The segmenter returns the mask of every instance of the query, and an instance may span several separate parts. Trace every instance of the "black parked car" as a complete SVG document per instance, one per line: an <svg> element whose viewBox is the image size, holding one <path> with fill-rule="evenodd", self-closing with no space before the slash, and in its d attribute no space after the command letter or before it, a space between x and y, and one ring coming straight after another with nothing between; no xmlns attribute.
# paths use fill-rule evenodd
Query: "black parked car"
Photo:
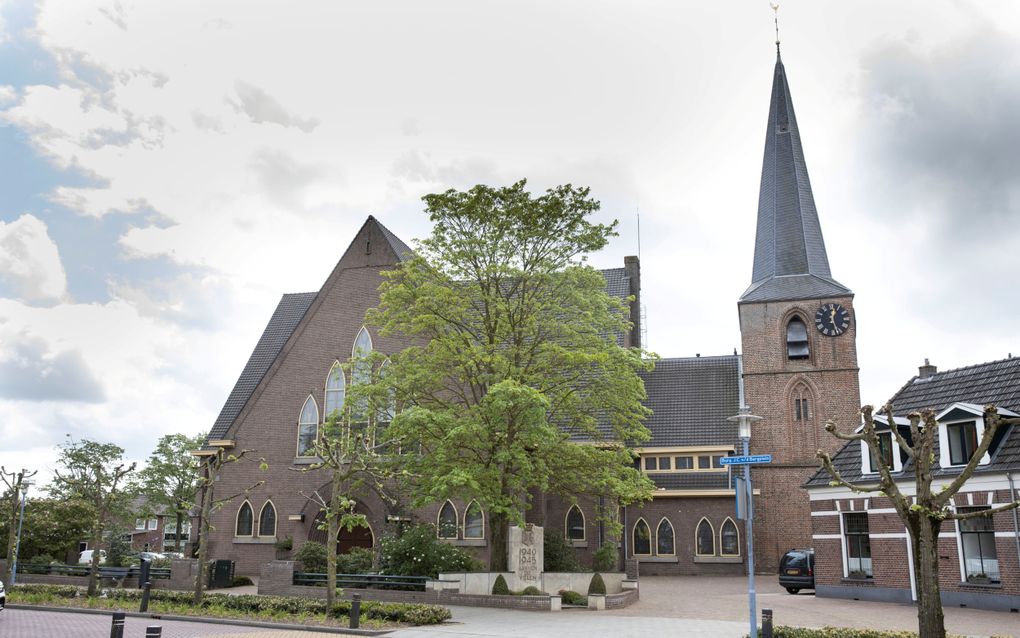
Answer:
<svg viewBox="0 0 1020 638"><path fill-rule="evenodd" d="M814 574L814 549L794 549L787 552L781 559L779 573L779 583L791 594L796 594L802 589L815 589Z"/></svg>

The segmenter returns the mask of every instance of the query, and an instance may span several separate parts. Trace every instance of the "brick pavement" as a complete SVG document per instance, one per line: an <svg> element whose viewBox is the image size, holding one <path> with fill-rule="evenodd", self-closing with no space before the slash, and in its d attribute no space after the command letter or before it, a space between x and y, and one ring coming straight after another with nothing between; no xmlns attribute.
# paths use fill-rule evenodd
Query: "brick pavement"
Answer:
<svg viewBox="0 0 1020 638"><path fill-rule="evenodd" d="M84 614L14 609L8 609L0 613L0 635L4 638L106 638L110 635L111 615ZM196 622L130 618L126 619L124 638L144 638L146 626L159 625L163 627L162 638L322 638L326 636L344 636L340 634L243 627Z"/></svg>

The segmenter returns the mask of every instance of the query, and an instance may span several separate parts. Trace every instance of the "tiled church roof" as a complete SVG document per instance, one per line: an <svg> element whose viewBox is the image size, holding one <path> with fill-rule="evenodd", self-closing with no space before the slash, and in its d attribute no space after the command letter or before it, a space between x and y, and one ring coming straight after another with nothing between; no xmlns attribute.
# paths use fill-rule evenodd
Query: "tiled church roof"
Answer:
<svg viewBox="0 0 1020 638"><path fill-rule="evenodd" d="M914 411L930 408L938 412L956 403L969 403L981 406L991 404L1020 413L1020 358L1011 358L937 373L925 378L916 375L902 387L891 400L896 416L905 416ZM988 465L978 467L974 473L1004 472L1020 470L1020 426L1008 426L999 445L993 452ZM859 442L853 441L843 446L833 457L833 463L844 479L852 482L874 480L874 476L863 476L861 470L861 450ZM822 468L806 484L810 487L826 486L830 480L828 473ZM905 461L902 476L913 477L913 465ZM958 469L937 469L935 475L950 475L958 473Z"/></svg>
<svg viewBox="0 0 1020 638"><path fill-rule="evenodd" d="M305 293L287 294L283 296L216 420L209 434L209 440L224 438L229 427L237 417L266 373L272 365L295 329L317 296L315 292Z"/></svg>
<svg viewBox="0 0 1020 638"><path fill-rule="evenodd" d="M651 432L652 438L640 446L645 447L712 445L732 445L737 443L737 425L726 418L739 413L740 402L739 391L740 365L738 355L726 356L662 359L655 362L654 371L641 373L648 398L644 404L654 412L645 423Z"/></svg>

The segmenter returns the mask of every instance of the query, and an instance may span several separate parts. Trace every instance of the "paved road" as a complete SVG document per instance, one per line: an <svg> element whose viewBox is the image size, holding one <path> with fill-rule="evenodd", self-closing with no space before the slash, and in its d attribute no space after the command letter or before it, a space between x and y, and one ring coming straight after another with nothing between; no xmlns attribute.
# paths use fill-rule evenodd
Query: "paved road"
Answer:
<svg viewBox="0 0 1020 638"><path fill-rule="evenodd" d="M14 609L8 609L0 613L0 635L4 638L106 638L110 635L111 619L109 615L84 614ZM284 631L193 622L127 618L124 638L143 638L148 625L159 625L163 627L162 638L320 638L339 635L301 631Z"/></svg>

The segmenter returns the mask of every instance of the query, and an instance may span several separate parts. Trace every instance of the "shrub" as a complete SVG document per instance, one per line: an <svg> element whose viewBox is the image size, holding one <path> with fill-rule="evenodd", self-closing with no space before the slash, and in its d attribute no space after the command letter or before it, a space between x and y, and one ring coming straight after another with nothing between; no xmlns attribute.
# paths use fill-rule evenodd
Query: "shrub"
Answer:
<svg viewBox="0 0 1020 638"><path fill-rule="evenodd" d="M454 572L477 571L481 568L480 563L472 556L463 550L436 539L435 527L431 525L417 525L404 530L400 536L385 536L381 542L380 566L382 573L392 575L438 577L439 572Z"/></svg>
<svg viewBox="0 0 1020 638"><path fill-rule="evenodd" d="M599 573L595 573L592 578L587 592L589 596L594 595L606 595L606 587L603 579Z"/></svg>
<svg viewBox="0 0 1020 638"><path fill-rule="evenodd" d="M277 540L274 544L275 549L280 552L284 552L289 551L293 549L293 541L292 537L288 536Z"/></svg>
<svg viewBox="0 0 1020 638"><path fill-rule="evenodd" d="M232 580L232 587L249 586L254 584L252 580L248 577L244 576L235 576Z"/></svg>
<svg viewBox="0 0 1020 638"><path fill-rule="evenodd" d="M562 604L587 606L587 598L579 593L571 590L559 590L559 594L562 600Z"/></svg>
<svg viewBox="0 0 1020 638"><path fill-rule="evenodd" d="M345 554L339 554L337 557L337 573L346 574L363 574L371 571L373 566L374 554L371 549L355 547Z"/></svg>
<svg viewBox="0 0 1020 638"><path fill-rule="evenodd" d="M570 546L561 533L551 528L546 528L544 532L543 546L545 571L554 572L579 572L583 570L578 561L574 548Z"/></svg>
<svg viewBox="0 0 1020 638"><path fill-rule="evenodd" d="M79 587L71 585L56 585L34 584L16 584L7 591L17 594L33 594L57 598L76 598L79 594Z"/></svg>
<svg viewBox="0 0 1020 638"><path fill-rule="evenodd" d="M364 601L361 605L361 613L369 618L394 622L404 622L416 625L423 625L438 624L453 617L447 608L435 605L421 604L390 603L371 601ZM331 616L336 617L349 616L351 605L350 601L340 601L334 605L330 612Z"/></svg>
<svg viewBox="0 0 1020 638"><path fill-rule="evenodd" d="M306 541L294 555L294 560L302 562L304 572L317 573L325 573L327 566L327 550L324 544L313 541Z"/></svg>
<svg viewBox="0 0 1020 638"><path fill-rule="evenodd" d="M917 638L917 633L909 631L889 631L866 629L831 627L826 627L819 629L814 629L779 626L774 628L773 633L774 638ZM759 629L759 636L762 634Z"/></svg>
<svg viewBox="0 0 1020 638"><path fill-rule="evenodd" d="M607 543L601 546L593 555L593 560L592 567L595 572L604 572L616 571L618 563L618 550L613 544Z"/></svg>
<svg viewBox="0 0 1020 638"><path fill-rule="evenodd" d="M533 596L548 595L535 586L527 586L519 595L529 596Z"/></svg>
<svg viewBox="0 0 1020 638"><path fill-rule="evenodd" d="M506 581L502 574L497 576L492 588L492 595L510 595L511 593Z"/></svg>

